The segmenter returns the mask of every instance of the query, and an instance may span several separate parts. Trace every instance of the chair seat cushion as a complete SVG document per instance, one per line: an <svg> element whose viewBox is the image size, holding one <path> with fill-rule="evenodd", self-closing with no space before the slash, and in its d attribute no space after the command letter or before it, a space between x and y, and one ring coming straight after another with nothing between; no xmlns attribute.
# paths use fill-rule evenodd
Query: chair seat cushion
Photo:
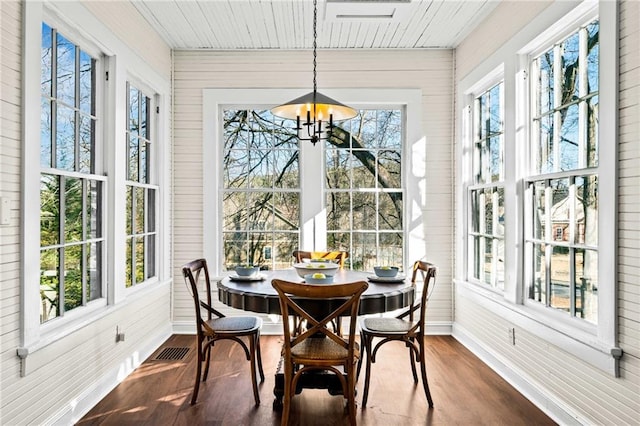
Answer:
<svg viewBox="0 0 640 426"><path fill-rule="evenodd" d="M348 355L348 350L331 339L329 338L309 338L290 348L291 352L294 357L316 360L340 360L345 359ZM359 355L359 346L357 342L354 342L355 346L355 352L357 358Z"/></svg>
<svg viewBox="0 0 640 426"><path fill-rule="evenodd" d="M362 324L364 331L368 330L377 332L390 333L404 333L408 331L413 327L415 323L396 318L365 318Z"/></svg>
<svg viewBox="0 0 640 426"><path fill-rule="evenodd" d="M208 320L206 322L214 331L221 332L231 332L248 331L260 327L261 323L261 319L257 317L247 316L240 316L238 317L225 317Z"/></svg>

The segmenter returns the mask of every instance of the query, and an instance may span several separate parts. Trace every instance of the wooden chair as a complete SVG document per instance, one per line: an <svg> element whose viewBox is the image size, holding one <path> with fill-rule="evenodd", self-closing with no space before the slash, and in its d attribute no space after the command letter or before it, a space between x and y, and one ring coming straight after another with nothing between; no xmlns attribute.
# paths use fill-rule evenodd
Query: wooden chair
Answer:
<svg viewBox="0 0 640 426"><path fill-rule="evenodd" d="M422 297L419 303L415 303L395 318L365 318L360 323L361 344L364 353L358 364L358 377L362 365L363 359L366 355L366 365L365 382L363 394L362 407L366 406L368 395L370 379L371 364L375 362L377 352L382 345L391 341L401 341L409 348L410 361L414 382L418 383L415 361L420 363L422 381L429 407L434 407L428 384L425 362L425 323L427 300L431 280L435 281L436 267L428 262L416 261L413 266L412 285L416 287L416 278L419 271L422 275L423 281ZM414 312L420 310L418 321L414 321ZM373 338L383 339L373 346Z"/></svg>
<svg viewBox="0 0 640 426"><path fill-rule="evenodd" d="M349 257L349 253L345 251L320 251L316 252L306 251L301 251L297 250L293 252L293 256L296 262L299 263L303 262L304 259L315 259L320 258L327 259L336 260L340 267L340 269L344 267L345 260Z"/></svg>
<svg viewBox="0 0 640 426"><path fill-rule="evenodd" d="M184 265L182 269L185 281L194 301L195 306L197 337L197 346L198 354L196 378L191 403L195 404L197 399L201 377L204 382L208 375L211 353L211 349L217 340L231 340L240 344L244 350L247 359L251 365L251 375L255 404L259 405L260 401L257 384L256 373L256 361L257 361L261 382L264 382L264 374L262 364L260 346L260 331L262 324L262 319L253 316L227 317L212 307L211 300L211 284L206 259L198 259ZM200 299L198 292L198 286L203 278L206 287L207 299L206 303ZM207 311L207 320L203 319L201 312L201 307ZM241 337L248 337L249 349ZM202 365L206 362L203 376L201 374Z"/></svg>
<svg viewBox="0 0 640 426"><path fill-rule="evenodd" d="M279 296L281 313L283 318L284 340L282 352L284 367L284 393L281 425L288 425L291 402L300 376L311 370L326 370L336 374L342 385L343 395L347 400L350 423L355 426L356 409L355 401L356 367L360 354L355 338L358 309L361 295L369 287L365 280L346 284L324 285L313 285L273 279L272 284ZM344 298L344 303L320 320L310 315L293 297L305 298L307 302L314 299ZM346 339L334 332L328 325L334 319L343 314L349 314L351 319L349 334ZM298 316L307 322L307 328L299 334L294 334L289 322L291 315Z"/></svg>

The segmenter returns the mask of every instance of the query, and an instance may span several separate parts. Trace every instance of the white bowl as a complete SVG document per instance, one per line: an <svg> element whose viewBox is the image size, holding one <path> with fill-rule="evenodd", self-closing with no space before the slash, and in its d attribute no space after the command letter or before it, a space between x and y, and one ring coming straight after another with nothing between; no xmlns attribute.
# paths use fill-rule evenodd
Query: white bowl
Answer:
<svg viewBox="0 0 640 426"><path fill-rule="evenodd" d="M394 267L384 266L386 267L379 266L381 267L376 266L374 269L375 274L379 277L387 277L391 278L395 277L398 273L399 268L398 267Z"/></svg>
<svg viewBox="0 0 640 426"><path fill-rule="evenodd" d="M258 266L237 266L235 269L236 274L239 276L245 277L249 277L255 275L259 273L260 269Z"/></svg>
<svg viewBox="0 0 640 426"><path fill-rule="evenodd" d="M314 274L308 274L304 276L305 282L309 284L329 284L333 283L334 277L331 275L326 275L325 273L325 278L314 278Z"/></svg>
<svg viewBox="0 0 640 426"><path fill-rule="evenodd" d="M298 274L301 278L305 278L305 275L317 273L323 273L327 276L333 276L339 268L339 264L329 263L317 263L312 262L308 263L297 263L292 266L296 269Z"/></svg>

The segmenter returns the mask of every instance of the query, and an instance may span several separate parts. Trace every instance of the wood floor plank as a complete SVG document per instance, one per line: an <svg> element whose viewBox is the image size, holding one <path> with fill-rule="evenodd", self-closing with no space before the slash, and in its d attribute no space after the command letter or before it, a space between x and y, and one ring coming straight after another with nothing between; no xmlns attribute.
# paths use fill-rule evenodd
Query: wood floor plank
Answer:
<svg viewBox="0 0 640 426"><path fill-rule="evenodd" d="M190 401L195 375L195 336L173 335L161 347L190 347L187 356L181 360L165 361L153 360L154 355L147 360L79 421L78 425L110 425L137 424L183 426L194 425L280 425L280 413L272 409L274 376L279 359L282 336L262 336L262 353L266 379L260 388L261 405L255 406L251 388L249 366L240 347L232 342L218 342L214 348L211 367L207 381L201 384L197 404L191 406ZM551 425L556 424L451 336L427 336L427 370L435 407L429 410L421 384L415 385L412 378L407 349L401 344L389 343L382 347L372 368L371 384L367 408L358 407L357 420L359 425L498 425ZM320 426L349 424L342 396L332 396L322 390L305 390L292 401L291 425ZM364 369L357 388L363 388Z"/></svg>

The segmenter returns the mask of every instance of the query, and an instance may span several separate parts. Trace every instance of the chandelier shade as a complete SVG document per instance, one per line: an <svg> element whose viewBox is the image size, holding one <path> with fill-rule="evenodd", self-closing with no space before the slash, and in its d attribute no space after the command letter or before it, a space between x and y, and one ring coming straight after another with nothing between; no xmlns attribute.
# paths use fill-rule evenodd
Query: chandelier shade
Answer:
<svg viewBox="0 0 640 426"><path fill-rule="evenodd" d="M350 119L355 117L359 114L356 110L337 101L319 92L310 92L305 95L273 108L271 112L275 115L282 118L295 120L299 117L305 117L308 111L311 120L315 121L332 119L334 121L340 121Z"/></svg>

